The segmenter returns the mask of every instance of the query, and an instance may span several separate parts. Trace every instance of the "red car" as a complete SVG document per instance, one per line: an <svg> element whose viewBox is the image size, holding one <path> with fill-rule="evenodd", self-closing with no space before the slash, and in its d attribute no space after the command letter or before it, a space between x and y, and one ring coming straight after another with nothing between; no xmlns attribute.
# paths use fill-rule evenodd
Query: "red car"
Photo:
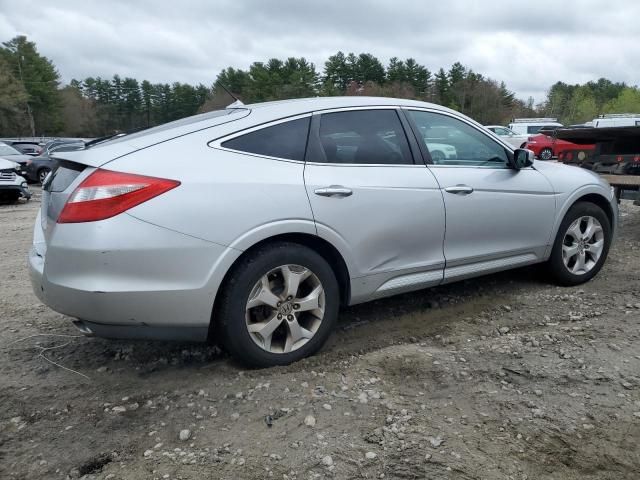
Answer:
<svg viewBox="0 0 640 480"><path fill-rule="evenodd" d="M572 150L579 149L587 151L591 151L595 149L595 144L579 145L563 140L542 134L539 134L534 136L529 137L527 142L524 147L533 151L535 156L543 160L549 160L553 157L559 155L567 150Z"/></svg>

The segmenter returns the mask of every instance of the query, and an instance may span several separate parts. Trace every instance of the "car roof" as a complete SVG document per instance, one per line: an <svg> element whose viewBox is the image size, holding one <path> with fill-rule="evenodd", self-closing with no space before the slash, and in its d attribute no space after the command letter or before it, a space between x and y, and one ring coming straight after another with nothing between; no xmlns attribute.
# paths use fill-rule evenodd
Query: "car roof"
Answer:
<svg viewBox="0 0 640 480"><path fill-rule="evenodd" d="M279 115L283 113L290 115L302 114L307 112L328 109L373 106L400 106L428 108L454 113L458 115L460 113L439 105L415 100L401 99L389 97L353 96L337 96L333 97L318 97L294 99L273 101L251 104L240 107L262 112L269 110L277 110Z"/></svg>

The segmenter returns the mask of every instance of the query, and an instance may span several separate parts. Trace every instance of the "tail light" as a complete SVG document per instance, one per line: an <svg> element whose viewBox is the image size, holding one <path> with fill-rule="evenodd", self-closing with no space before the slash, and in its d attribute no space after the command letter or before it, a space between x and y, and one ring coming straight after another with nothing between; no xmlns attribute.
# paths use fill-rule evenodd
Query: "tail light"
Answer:
<svg viewBox="0 0 640 480"><path fill-rule="evenodd" d="M558 155L558 160L563 160L565 155L565 153L564 152L560 152Z"/></svg>
<svg viewBox="0 0 640 480"><path fill-rule="evenodd" d="M567 152L566 155L566 160L572 160L573 158L573 153L571 152Z"/></svg>
<svg viewBox="0 0 640 480"><path fill-rule="evenodd" d="M98 169L86 178L75 190L71 195L59 216L57 223L76 223L97 221L107 219L119 214L168 191L180 185L179 181Z"/></svg>
<svg viewBox="0 0 640 480"><path fill-rule="evenodd" d="M617 162L620 163L624 162L623 161L623 156L618 156L617 158Z"/></svg>
<svg viewBox="0 0 640 480"><path fill-rule="evenodd" d="M640 156L634 156L634 159L633 160L635 163L640 162Z"/></svg>

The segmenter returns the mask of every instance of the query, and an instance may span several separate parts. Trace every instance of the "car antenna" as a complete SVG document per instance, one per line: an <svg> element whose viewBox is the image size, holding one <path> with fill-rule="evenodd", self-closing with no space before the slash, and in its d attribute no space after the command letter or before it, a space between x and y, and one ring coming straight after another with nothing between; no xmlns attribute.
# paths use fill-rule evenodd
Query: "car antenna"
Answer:
<svg viewBox="0 0 640 480"><path fill-rule="evenodd" d="M239 99L223 84L219 81L216 80L216 85L218 85L230 96L234 99L234 102L226 107L227 108L234 108L242 106L244 106L244 103Z"/></svg>

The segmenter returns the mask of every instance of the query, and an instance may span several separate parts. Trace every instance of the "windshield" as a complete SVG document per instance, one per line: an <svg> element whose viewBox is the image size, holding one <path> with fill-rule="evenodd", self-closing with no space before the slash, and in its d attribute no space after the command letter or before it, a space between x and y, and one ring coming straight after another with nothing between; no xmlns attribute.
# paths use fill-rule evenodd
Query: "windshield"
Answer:
<svg viewBox="0 0 640 480"><path fill-rule="evenodd" d="M0 156L13 155L21 155L21 153L14 148L8 145L4 144L5 145L0 145Z"/></svg>

